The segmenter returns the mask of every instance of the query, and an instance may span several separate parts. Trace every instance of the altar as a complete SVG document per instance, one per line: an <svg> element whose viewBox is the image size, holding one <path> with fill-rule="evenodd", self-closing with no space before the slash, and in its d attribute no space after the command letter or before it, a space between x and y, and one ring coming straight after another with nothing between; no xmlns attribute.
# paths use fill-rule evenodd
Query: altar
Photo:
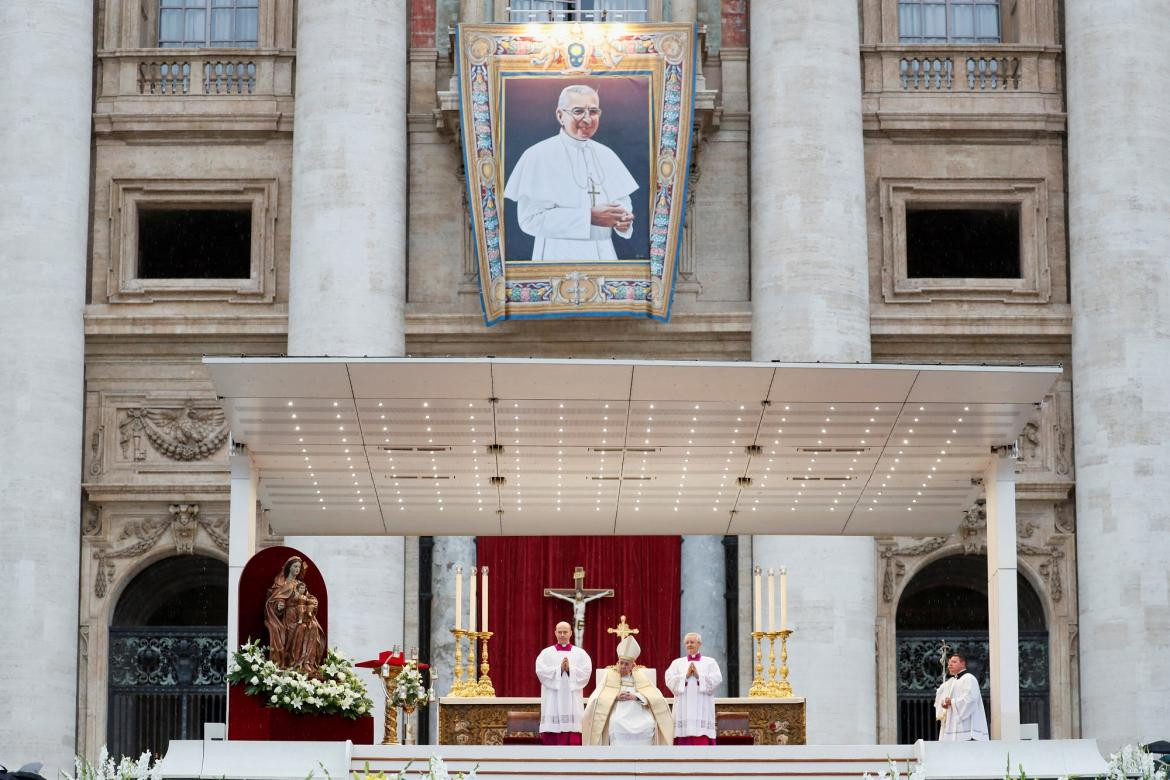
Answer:
<svg viewBox="0 0 1170 780"><path fill-rule="evenodd" d="M540 700L536 697L493 697L489 698L443 697L439 699L439 745L503 745L509 714L523 712L539 717ZM806 699L801 697L777 698L754 697L716 698L716 715L728 713L748 713L748 729L755 745L806 745ZM673 698L668 698L667 703L673 705Z"/></svg>

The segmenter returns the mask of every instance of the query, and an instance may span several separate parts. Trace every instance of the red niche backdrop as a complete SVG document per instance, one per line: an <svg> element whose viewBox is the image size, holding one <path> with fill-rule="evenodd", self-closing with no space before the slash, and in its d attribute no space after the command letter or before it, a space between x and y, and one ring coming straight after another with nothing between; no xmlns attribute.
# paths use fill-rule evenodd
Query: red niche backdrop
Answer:
<svg viewBox="0 0 1170 780"><path fill-rule="evenodd" d="M303 568L300 578L305 582L308 591L318 599L317 617L323 631L325 640L328 648L328 595L325 583L319 569L305 554L294 548L283 546L277 546L262 550L254 555L243 568L239 589L238 637L241 644L251 639L259 639L266 647L270 642L264 620L264 611L268 590L289 559L295 556L302 560Z"/></svg>
<svg viewBox="0 0 1170 780"><path fill-rule="evenodd" d="M558 621L572 622L572 604L543 594L544 588L572 588L574 567L584 567L586 589L614 589L614 596L590 601L585 610L586 637L573 640L590 654L595 669L615 664L618 638L605 630L616 626L624 613L630 626L639 630L636 638L643 650L637 662L655 670L659 687L665 692L663 678L667 666L680 652L680 582L681 536L628 536L494 537L482 536L477 539L477 564L488 566L490 587L489 627L493 634L489 650L490 676L498 696L540 696L540 688L533 668L538 652L555 641L554 628ZM592 678L585 690L586 696L594 690ZM463 604L465 622L467 606Z"/></svg>

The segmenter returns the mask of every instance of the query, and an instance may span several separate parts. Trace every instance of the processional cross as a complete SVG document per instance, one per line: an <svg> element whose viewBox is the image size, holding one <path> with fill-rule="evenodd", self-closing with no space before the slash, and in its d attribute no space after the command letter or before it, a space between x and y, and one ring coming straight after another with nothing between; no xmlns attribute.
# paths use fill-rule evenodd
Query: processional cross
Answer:
<svg viewBox="0 0 1170 780"><path fill-rule="evenodd" d="M615 592L611 589L586 589L584 585L585 569L579 566L574 569L573 579L575 585L571 588L544 588L544 596L557 598L570 602L573 606L575 641L579 644L584 640L584 627L585 605L594 600L604 597L613 597Z"/></svg>
<svg viewBox="0 0 1170 780"><path fill-rule="evenodd" d="M952 649L943 638L940 645L940 660L942 671L942 681L945 682L948 677L948 665L949 651Z"/></svg>
<svg viewBox="0 0 1170 780"><path fill-rule="evenodd" d="M624 640L627 636L639 633L639 629L631 628L626 621L626 616L621 614L619 623L616 628L611 627L607 629L607 633L616 634L620 640Z"/></svg>

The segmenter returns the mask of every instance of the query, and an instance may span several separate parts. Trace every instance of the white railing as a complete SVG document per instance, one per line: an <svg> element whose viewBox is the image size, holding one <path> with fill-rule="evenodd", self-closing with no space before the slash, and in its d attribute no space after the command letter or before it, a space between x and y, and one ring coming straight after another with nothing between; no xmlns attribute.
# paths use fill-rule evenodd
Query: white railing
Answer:
<svg viewBox="0 0 1170 780"><path fill-rule="evenodd" d="M863 47L862 55L865 68L865 90L869 93L997 92L1059 95L1059 49L1016 45L988 46L984 47L901 45L874 45Z"/></svg>
<svg viewBox="0 0 1170 780"><path fill-rule="evenodd" d="M250 51L242 57L239 50L147 50L123 50L100 53L102 76L100 98L114 98L130 96L185 97L197 96L292 97L293 52Z"/></svg>

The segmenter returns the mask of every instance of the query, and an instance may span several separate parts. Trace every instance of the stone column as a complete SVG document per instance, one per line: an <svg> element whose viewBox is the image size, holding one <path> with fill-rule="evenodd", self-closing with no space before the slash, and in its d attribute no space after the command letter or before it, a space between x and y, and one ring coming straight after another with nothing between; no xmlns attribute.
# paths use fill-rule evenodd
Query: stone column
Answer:
<svg viewBox="0 0 1170 780"><path fill-rule="evenodd" d="M405 0L316 0L298 6L288 353L292 355L399 356L405 353L404 334L407 112L407 17ZM404 641L404 541L402 537L287 537L286 543L305 552L320 568L330 592L329 640L346 654L360 661ZM381 734L383 692L379 684L368 686L375 703L376 734Z"/></svg>
<svg viewBox="0 0 1170 780"><path fill-rule="evenodd" d="M788 1L750 5L750 50L753 321L752 348L753 360L869 362L870 354L867 251L857 3L801 3ZM809 743L871 744L876 740L874 641L876 613L875 552L872 538L757 536L753 540L754 563L765 568L789 567L789 620L795 630L789 644L791 679L796 695L808 697ZM851 677L849 686L839 684L843 673Z"/></svg>
<svg viewBox="0 0 1170 780"><path fill-rule="evenodd" d="M440 677L436 690L437 696L446 696L450 690L453 682L454 664L454 639L450 629L454 627L455 621L454 594L454 571L456 566L462 566L465 579L471 567L475 566L477 554L475 536L435 536L432 554L431 649L432 663L437 666ZM438 744L438 734L437 707L431 707L431 726L430 731L432 744ZM464 599L468 598L466 581L464 587ZM466 622L466 602L463 607Z"/></svg>
<svg viewBox="0 0 1170 780"><path fill-rule="evenodd" d="M463 23L481 23L485 21L484 16L484 0L459 0L459 21Z"/></svg>
<svg viewBox="0 0 1170 780"><path fill-rule="evenodd" d="M857 3L850 2L806 3L789 0L775 3L752 3L750 9L751 142L753 357L758 360L868 362L870 358L867 249Z"/></svg>
<svg viewBox="0 0 1170 780"><path fill-rule="evenodd" d="M6 665L0 679L0 735L8 766L42 760L47 778L72 767L77 719L78 611L81 479L84 393L84 332L82 319L86 287L93 54L93 3L72 0L45 0L34 3L0 3L0 154L0 366L0 502L4 515L0 546L0 598L8 606L0 636L0 656Z"/></svg>
<svg viewBox="0 0 1170 780"><path fill-rule="evenodd" d="M404 331L406 220L407 17L405 0L316 0L298 5L298 23L289 306L289 355L401 355L405 353Z"/></svg>
<svg viewBox="0 0 1170 780"><path fill-rule="evenodd" d="M702 653L715 659L721 666L725 679L716 694L725 697L727 689L727 646L725 586L725 555L721 535L688 535L682 537L681 560L681 589L679 654L683 653L682 640L687 632L698 632L702 637Z"/></svg>
<svg viewBox="0 0 1170 780"><path fill-rule="evenodd" d="M1166 445L1170 438L1170 360L1170 106L1165 99L1170 90L1170 17L1162 6L1138 0L1120 0L1106 9L1084 0L1066 3L1070 264L1073 320L1072 361L1077 483L1076 498L1082 736L1096 738L1104 750L1165 737L1170 717L1170 678L1165 673L1165 649L1170 646L1170 588L1162 540L1170 523L1170 473ZM1130 74L1121 84L1116 74Z"/></svg>

